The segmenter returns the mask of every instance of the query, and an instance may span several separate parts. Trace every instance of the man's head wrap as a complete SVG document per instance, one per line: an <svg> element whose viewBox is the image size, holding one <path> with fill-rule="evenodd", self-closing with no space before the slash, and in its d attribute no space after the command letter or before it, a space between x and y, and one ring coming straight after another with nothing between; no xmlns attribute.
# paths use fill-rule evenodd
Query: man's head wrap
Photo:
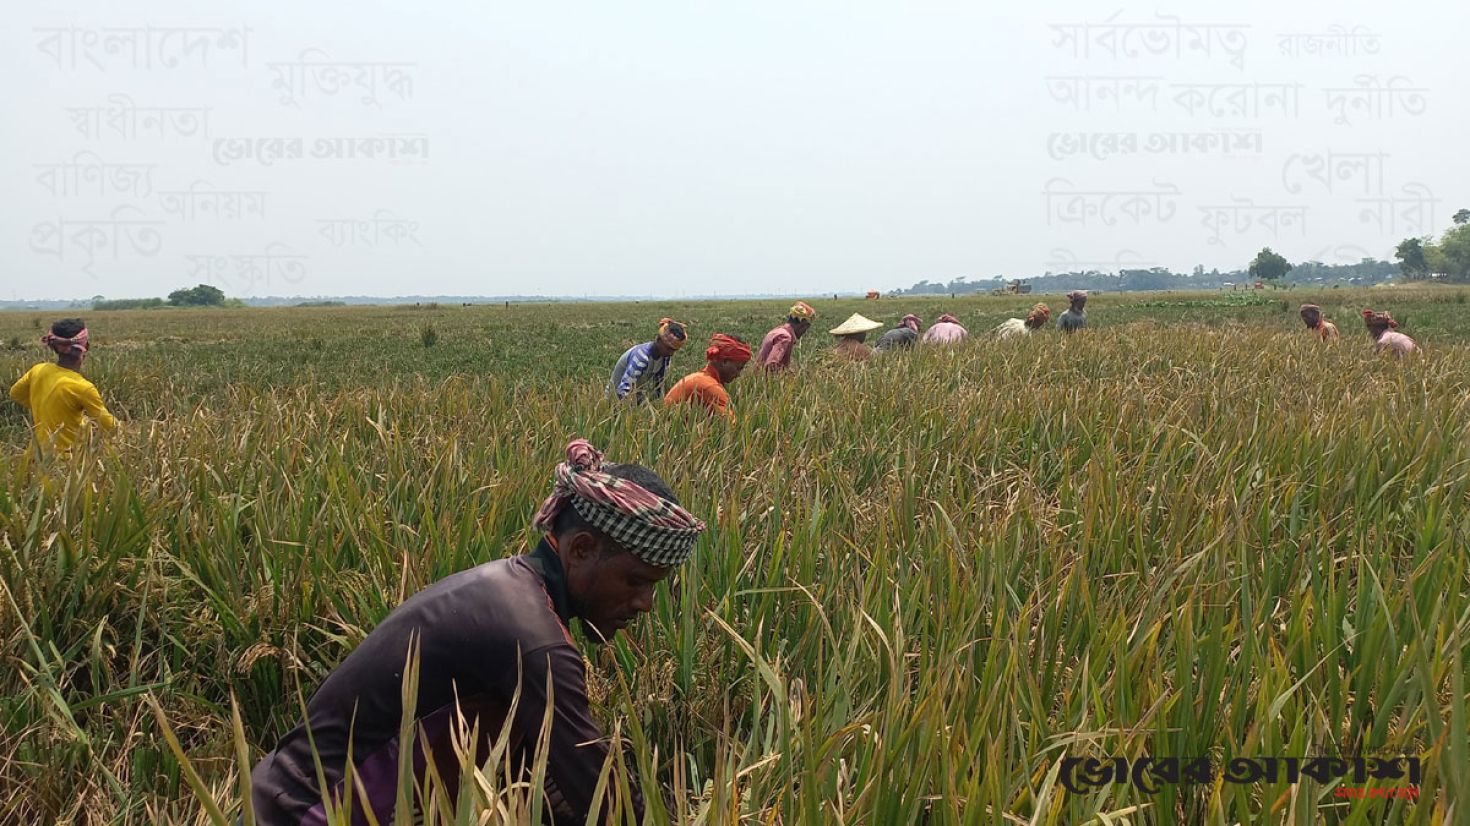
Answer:
<svg viewBox="0 0 1470 826"><path fill-rule="evenodd" d="M1076 301L1080 299L1086 299L1089 293L1085 290L1074 290L1066 294L1066 298L1070 301Z"/></svg>
<svg viewBox="0 0 1470 826"><path fill-rule="evenodd" d="M901 319L900 326L908 328L918 333L922 324L921 318L914 314L907 314Z"/></svg>
<svg viewBox="0 0 1470 826"><path fill-rule="evenodd" d="M1398 324L1391 316L1389 312L1375 312L1370 309L1364 309L1362 312L1365 324L1368 328L1378 327L1397 328Z"/></svg>
<svg viewBox="0 0 1470 826"><path fill-rule="evenodd" d="M730 336L720 333L716 333L711 337L709 346L705 353L707 361L728 360L740 362L748 362L753 355L749 345Z"/></svg>
<svg viewBox="0 0 1470 826"><path fill-rule="evenodd" d="M541 506L532 524L537 530L551 531L558 514L569 504L588 524L601 531L642 561L658 567L672 567L682 563L689 557L705 524L678 505L653 493L631 481L603 472L603 457L586 439L577 439L567 445L567 461L557 465L553 474L554 490Z"/></svg>
<svg viewBox="0 0 1470 826"><path fill-rule="evenodd" d="M687 341L687 326L668 317L660 319L657 332L657 336L672 350L676 351L683 347Z"/></svg>
<svg viewBox="0 0 1470 826"><path fill-rule="evenodd" d="M792 306L788 312L788 318L799 320L809 320L814 319L817 315L816 310L810 305L803 301L797 301Z"/></svg>
<svg viewBox="0 0 1470 826"><path fill-rule="evenodd" d="M1320 314L1320 308L1317 304L1305 303L1300 305L1299 312L1306 315L1308 312Z"/></svg>
<svg viewBox="0 0 1470 826"><path fill-rule="evenodd" d="M939 316L936 323L944 323L959 324L958 318L948 313L944 313Z"/></svg>
<svg viewBox="0 0 1470 826"><path fill-rule="evenodd" d="M83 328L76 334L69 338L58 336L52 333L48 332L42 336L41 343L59 354L64 355L85 356L89 348L89 336L87 328Z"/></svg>
<svg viewBox="0 0 1470 826"><path fill-rule="evenodd" d="M1044 303L1036 303L1026 317L1026 321L1036 324L1044 325L1049 319L1051 312L1048 306Z"/></svg>

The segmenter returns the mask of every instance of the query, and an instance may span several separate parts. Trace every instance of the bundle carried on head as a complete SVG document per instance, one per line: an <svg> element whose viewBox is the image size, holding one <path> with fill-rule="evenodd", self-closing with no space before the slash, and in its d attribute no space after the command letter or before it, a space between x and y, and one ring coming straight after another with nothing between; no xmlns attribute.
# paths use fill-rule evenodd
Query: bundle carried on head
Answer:
<svg viewBox="0 0 1470 826"><path fill-rule="evenodd" d="M800 321L808 321L816 318L817 314L816 310L810 305L803 301L797 301L792 306L788 312L788 318Z"/></svg>
<svg viewBox="0 0 1470 826"><path fill-rule="evenodd" d="M671 567L681 564L691 555L699 536L705 529L705 524L677 504L653 493L633 482L604 472L603 455L584 439L576 439L566 446L567 461L557 465L553 473L554 489L536 514L533 525L538 530L551 531L558 514L569 505L587 522L646 563L659 567Z"/></svg>

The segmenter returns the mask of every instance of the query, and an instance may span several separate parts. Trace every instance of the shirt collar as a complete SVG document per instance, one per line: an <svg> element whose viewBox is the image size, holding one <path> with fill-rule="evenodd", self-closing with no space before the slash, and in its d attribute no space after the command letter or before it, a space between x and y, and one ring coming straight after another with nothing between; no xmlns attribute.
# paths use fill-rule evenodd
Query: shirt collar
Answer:
<svg viewBox="0 0 1470 826"><path fill-rule="evenodd" d="M546 591L551 600L556 613L563 624L569 626L571 615L564 568L549 536L544 536L537 546L526 557L527 562L543 579Z"/></svg>

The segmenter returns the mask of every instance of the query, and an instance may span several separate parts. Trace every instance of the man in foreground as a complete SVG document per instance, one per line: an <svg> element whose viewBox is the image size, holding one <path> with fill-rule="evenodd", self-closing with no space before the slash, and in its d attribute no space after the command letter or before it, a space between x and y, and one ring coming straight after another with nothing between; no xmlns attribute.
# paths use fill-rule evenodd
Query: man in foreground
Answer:
<svg viewBox="0 0 1470 826"><path fill-rule="evenodd" d="M1322 341L1337 341L1341 337L1336 325L1324 318L1318 305L1312 304L1301 304L1300 309L1300 316L1309 331Z"/></svg>
<svg viewBox="0 0 1470 826"><path fill-rule="evenodd" d="M809 329L817 314L814 308L802 301L797 301L790 309L785 323L769 331L764 337L760 345L756 360L761 369L771 373L780 372L789 368L795 344Z"/></svg>
<svg viewBox="0 0 1470 826"><path fill-rule="evenodd" d="M110 430L116 427L116 420L104 405L94 384L82 376L81 370L89 349L89 332L80 318L57 321L40 341L56 353L56 363L39 363L25 373L10 389L11 398L32 412L35 422L35 438L33 444L44 453L68 454L82 433L84 415L103 429Z"/></svg>
<svg viewBox="0 0 1470 826"><path fill-rule="evenodd" d="M1088 294L1086 290L1075 290L1065 295L1069 302L1069 309L1060 316L1058 322L1059 329L1065 333L1072 333L1087 327L1085 310Z"/></svg>
<svg viewBox="0 0 1470 826"><path fill-rule="evenodd" d="M415 782L422 784L430 757L452 801L457 792L459 770L451 744L458 706L469 725L479 724L476 760L482 763L505 722L519 682L520 695L512 717L511 753L514 764L530 766L549 696L553 708L544 788L554 822L582 824L595 805L606 815L609 801L593 799L608 748L588 708L583 659L568 630L574 616L593 640L606 641L652 607L655 586L690 555L705 524L679 506L673 493L657 475L642 466L607 464L585 439L569 443L566 461L555 468L555 488L532 522L545 536L531 553L487 563L448 577L414 595L389 614L323 682L307 704L307 720L289 732L254 769L252 801L260 824L325 824L326 814L307 729L314 740L330 799L337 808L350 793L356 823L366 802L380 823L392 823L396 795L402 680L406 658L416 649L419 665L415 718ZM358 779L354 791L343 786L349 771Z"/></svg>
<svg viewBox="0 0 1470 826"><path fill-rule="evenodd" d="M686 326L669 318L662 318L659 323L655 339L633 346L624 352L614 367L607 390L608 394L622 400L630 397L637 402L662 397L667 368L673 354L683 347L687 340Z"/></svg>
<svg viewBox="0 0 1470 826"><path fill-rule="evenodd" d="M737 337L716 333L711 338L706 354L707 364L703 370L687 375L674 385L664 399L664 406L669 407L679 404L700 404L713 415L719 415L732 422L735 418L726 387L740 376L752 356L750 348L745 342Z"/></svg>
<svg viewBox="0 0 1470 826"><path fill-rule="evenodd" d="M875 344L876 351L882 352L892 350L900 350L911 349L918 341L922 323L920 317L914 314L906 314L901 320L898 326L884 333Z"/></svg>

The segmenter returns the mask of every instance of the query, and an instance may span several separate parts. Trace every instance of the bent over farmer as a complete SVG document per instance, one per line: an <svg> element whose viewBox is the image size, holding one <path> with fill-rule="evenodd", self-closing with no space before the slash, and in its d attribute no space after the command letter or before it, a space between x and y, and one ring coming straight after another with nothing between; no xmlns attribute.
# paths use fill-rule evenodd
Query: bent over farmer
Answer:
<svg viewBox="0 0 1470 826"><path fill-rule="evenodd" d="M1044 303L1036 303L1024 319L1010 318L998 325L994 332L994 337L999 340L1028 335L1035 330L1044 328L1048 323L1050 316L1050 308Z"/></svg>
<svg viewBox="0 0 1470 826"><path fill-rule="evenodd" d="M1069 334L1087 328L1087 320L1085 311L1088 295L1087 290L1074 290L1066 294L1069 304L1069 309L1063 312L1059 318L1058 325L1062 332Z"/></svg>
<svg viewBox="0 0 1470 826"><path fill-rule="evenodd" d="M104 404L95 385L81 375L82 367L90 348L88 330L80 318L57 321L40 341L56 353L56 363L37 363L9 388L11 398L32 412L35 422L35 438L33 444L45 452L68 453L81 435L85 417L104 429L111 430L117 426L116 420Z"/></svg>
<svg viewBox="0 0 1470 826"><path fill-rule="evenodd" d="M654 340L635 345L624 352L615 365L607 389L607 394L620 399L631 398L638 402L662 397L667 368L672 357L687 341L686 325L669 318L661 318Z"/></svg>
<svg viewBox="0 0 1470 826"><path fill-rule="evenodd" d="M768 372L780 372L789 368L796 342L806 334L817 315L816 310L804 301L797 301L789 310L785 322L767 333L761 341L755 360L760 368Z"/></svg>
<svg viewBox="0 0 1470 826"><path fill-rule="evenodd" d="M1320 307L1314 304L1307 303L1300 306L1299 313L1302 320L1313 337L1325 342L1334 342L1340 339L1339 331L1335 324L1323 317Z"/></svg>
<svg viewBox="0 0 1470 826"><path fill-rule="evenodd" d="M738 378L752 357L750 347L738 337L717 333L712 336L706 352L707 365L703 370L687 375L676 383L664 399L664 406L669 407L684 403L695 403L703 406L712 414L722 416L731 421L735 419L726 387Z"/></svg>
<svg viewBox="0 0 1470 826"><path fill-rule="evenodd" d="M885 332L875 344L875 351L880 352L892 350L904 350L913 348L919 339L922 323L920 317L914 314L906 314L901 320L898 326Z"/></svg>
<svg viewBox="0 0 1470 826"><path fill-rule="evenodd" d="M394 610L326 678L306 705L306 717L253 769L253 803L260 824L326 824L325 796L336 807L350 793L355 814L368 805L380 824L394 821L404 664L416 647L420 672L414 714L414 782L421 787L431 762L451 801L457 796L459 769L450 738L461 708L467 727L478 724L477 764L488 759L491 743L511 717L511 768L529 773L550 697L551 713L544 789L553 823L583 823L596 805L606 818L610 800L594 798L608 748L589 710L583 659L568 630L575 617L593 641L607 641L652 607L655 587L690 556L705 524L681 507L667 485L651 470L634 464L607 464L589 442L579 439L567 445L566 460L554 469L554 488L532 522L545 535L530 553L490 562L450 576L415 594ZM318 787L312 740L326 785ZM520 695L512 716L510 704L519 686ZM642 819L640 796L631 805Z"/></svg>
<svg viewBox="0 0 1470 826"><path fill-rule="evenodd" d="M1417 343L1410 337L1397 331L1399 324L1388 312L1375 312L1369 308L1362 311L1366 329L1375 341L1375 352L1389 351L1396 357L1403 357L1419 350Z"/></svg>

